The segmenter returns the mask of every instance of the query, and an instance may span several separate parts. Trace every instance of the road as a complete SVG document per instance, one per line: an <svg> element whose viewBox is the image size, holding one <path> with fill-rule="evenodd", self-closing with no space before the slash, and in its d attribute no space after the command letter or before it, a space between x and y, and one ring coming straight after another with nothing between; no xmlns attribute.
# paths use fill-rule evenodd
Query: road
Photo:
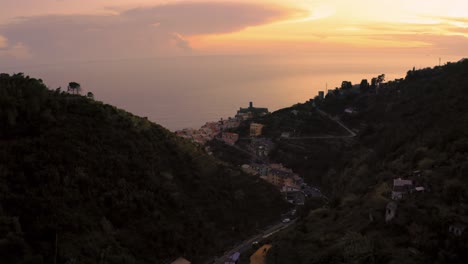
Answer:
<svg viewBox="0 0 468 264"><path fill-rule="evenodd" d="M336 117L336 119L331 116L327 113L319 109L317 109L318 112L323 115L328 117L329 118L333 121L334 121L339 125L344 128L344 129L350 133L350 135L346 136L342 136L345 137L355 137L357 134L345 125L338 119Z"/></svg>
<svg viewBox="0 0 468 264"><path fill-rule="evenodd" d="M290 140L294 140L313 139L335 139L352 138L356 136L357 136L357 134L345 125L338 119L331 116L327 113L319 109L316 110L322 115L327 117L338 124L340 126L346 130L349 134L350 135L340 136L333 136L329 135L317 136L295 137L291 137L285 138L283 139Z"/></svg>
<svg viewBox="0 0 468 264"><path fill-rule="evenodd" d="M267 238L272 235L288 227L296 222L296 219L288 223L283 223L281 222L274 225L262 232L242 242L241 244L237 245L232 249L224 253L224 255L218 258L213 262L207 262L204 264L212 263L219 264L223 264L228 261L230 256L232 256L235 252L239 252L241 254L243 253L252 247L252 243L255 241L260 241Z"/></svg>

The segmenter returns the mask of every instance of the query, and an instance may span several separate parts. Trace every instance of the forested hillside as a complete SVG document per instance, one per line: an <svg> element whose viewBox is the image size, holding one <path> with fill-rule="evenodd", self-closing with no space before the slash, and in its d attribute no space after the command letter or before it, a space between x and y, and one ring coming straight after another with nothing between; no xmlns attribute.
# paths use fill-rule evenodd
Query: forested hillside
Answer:
<svg viewBox="0 0 468 264"><path fill-rule="evenodd" d="M41 81L18 74L0 74L0 257L2 263L164 263L181 256L196 262L215 256L229 245L253 232L258 227L278 219L286 204L274 188L221 163L208 155L202 149L149 121L109 105L78 95L72 95L59 90L50 91Z"/></svg>
<svg viewBox="0 0 468 264"><path fill-rule="evenodd" d="M319 108L340 117L343 121L360 132L356 138L333 142L332 150L341 149L327 173L317 177L328 191L329 200L312 210L303 210L301 219L295 227L279 236L268 254L268 263L467 263L468 233L466 229L468 223L468 60L435 68L409 71L405 79L388 82L374 92L363 92L359 94L332 95L316 104ZM385 221L386 208L390 205L393 179L400 178L413 181L413 187L424 187L423 192L413 189L389 207L396 212L395 218ZM355 114L344 114L345 108L354 108Z"/></svg>

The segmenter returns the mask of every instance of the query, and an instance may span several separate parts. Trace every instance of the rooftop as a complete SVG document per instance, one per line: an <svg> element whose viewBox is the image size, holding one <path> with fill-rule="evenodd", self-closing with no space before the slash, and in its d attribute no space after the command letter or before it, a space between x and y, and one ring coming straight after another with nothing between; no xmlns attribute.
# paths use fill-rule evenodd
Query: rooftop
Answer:
<svg viewBox="0 0 468 264"><path fill-rule="evenodd" d="M400 178L396 179L394 179L393 184L394 187L399 186L404 186L411 185L413 184L411 180L404 180Z"/></svg>
<svg viewBox="0 0 468 264"><path fill-rule="evenodd" d="M172 262L171 264L191 264L191 262L182 257L179 257L179 258Z"/></svg>

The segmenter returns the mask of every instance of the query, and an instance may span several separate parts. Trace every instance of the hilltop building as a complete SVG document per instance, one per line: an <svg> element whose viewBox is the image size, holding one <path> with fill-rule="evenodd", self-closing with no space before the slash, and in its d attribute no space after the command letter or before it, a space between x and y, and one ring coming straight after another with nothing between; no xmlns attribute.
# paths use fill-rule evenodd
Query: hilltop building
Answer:
<svg viewBox="0 0 468 264"><path fill-rule="evenodd" d="M259 116L263 116L269 113L268 108L261 108L253 107L253 103L251 101L248 108L243 108L241 107L237 113L236 118L244 120L247 120L251 118Z"/></svg>

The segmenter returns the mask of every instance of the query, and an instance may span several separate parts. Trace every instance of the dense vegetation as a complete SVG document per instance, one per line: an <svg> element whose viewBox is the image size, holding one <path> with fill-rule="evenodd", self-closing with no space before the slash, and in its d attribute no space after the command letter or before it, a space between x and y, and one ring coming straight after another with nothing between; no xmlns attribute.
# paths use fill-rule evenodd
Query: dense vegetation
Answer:
<svg viewBox="0 0 468 264"><path fill-rule="evenodd" d="M202 149L147 120L83 96L48 90L42 81L20 75L0 74L0 254L2 263L165 263L181 255L195 262L213 257L233 243L254 232L255 228L278 219L285 205L278 192L272 187L221 163L206 154Z"/></svg>
<svg viewBox="0 0 468 264"><path fill-rule="evenodd" d="M340 116L347 124L360 131L357 138L351 139L319 142L321 148L328 144L337 155L325 174L314 176L328 191L330 201L325 205L314 210L306 210L298 224L278 237L268 255L268 263L468 263L468 233L466 229L460 237L449 232L449 227L455 225L468 227L468 108L468 60L435 68L409 71L405 79L393 81L380 86L377 90L357 94L339 94L328 96L325 100L316 102L319 108ZM387 224L384 219L386 206L389 202L393 179L400 177L414 180L416 186L423 186L426 192L408 194L398 203L396 218ZM348 115L342 113L346 107L353 107L358 113ZM313 149L315 144L311 141L306 149ZM296 150L289 155L304 156Z"/></svg>

